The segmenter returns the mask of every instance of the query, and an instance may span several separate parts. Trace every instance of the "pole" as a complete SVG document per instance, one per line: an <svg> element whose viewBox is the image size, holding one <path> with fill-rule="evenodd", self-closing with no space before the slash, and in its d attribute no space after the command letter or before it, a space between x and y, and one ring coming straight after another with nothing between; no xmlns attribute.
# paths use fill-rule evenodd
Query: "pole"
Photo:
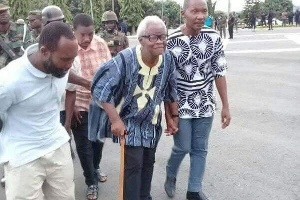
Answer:
<svg viewBox="0 0 300 200"><path fill-rule="evenodd" d="M228 17L231 11L231 0L228 0Z"/></svg>
<svg viewBox="0 0 300 200"><path fill-rule="evenodd" d="M93 9L93 5L92 0L90 0L90 4L91 14L92 19L94 22Z"/></svg>
<svg viewBox="0 0 300 200"><path fill-rule="evenodd" d="M125 158L125 136L123 136L119 139L121 139L121 144L120 161L120 186L119 191L120 195L119 199L122 200L124 199L124 174Z"/></svg>
<svg viewBox="0 0 300 200"><path fill-rule="evenodd" d="M164 4L163 0L161 1L162 3L162 19L164 16Z"/></svg>
<svg viewBox="0 0 300 200"><path fill-rule="evenodd" d="M115 9L114 6L114 0L112 0L112 9L113 13Z"/></svg>

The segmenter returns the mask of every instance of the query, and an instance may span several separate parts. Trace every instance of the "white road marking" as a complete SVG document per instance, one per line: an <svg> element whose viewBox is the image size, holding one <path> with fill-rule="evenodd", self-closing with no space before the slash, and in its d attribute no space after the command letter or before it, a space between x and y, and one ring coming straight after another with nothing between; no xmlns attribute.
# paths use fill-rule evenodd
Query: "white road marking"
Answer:
<svg viewBox="0 0 300 200"><path fill-rule="evenodd" d="M234 38L245 37L261 36L278 36L293 35L300 35L300 33L275 33L271 34L273 33L267 34L261 34L257 33L259 34L244 35L238 35L234 36Z"/></svg>
<svg viewBox="0 0 300 200"><path fill-rule="evenodd" d="M300 35L299 34L296 34L292 35L285 35L286 38L293 41L298 44L300 45Z"/></svg>
<svg viewBox="0 0 300 200"><path fill-rule="evenodd" d="M276 42L287 41L291 39L270 39L268 40L249 40L235 41L231 41L228 43L232 44L247 43L252 43L267 42Z"/></svg>
<svg viewBox="0 0 300 200"><path fill-rule="evenodd" d="M239 50L229 51L225 51L226 54L246 54L263 53L274 53L291 52L300 52L300 48L287 48L285 49L273 49L257 50Z"/></svg>

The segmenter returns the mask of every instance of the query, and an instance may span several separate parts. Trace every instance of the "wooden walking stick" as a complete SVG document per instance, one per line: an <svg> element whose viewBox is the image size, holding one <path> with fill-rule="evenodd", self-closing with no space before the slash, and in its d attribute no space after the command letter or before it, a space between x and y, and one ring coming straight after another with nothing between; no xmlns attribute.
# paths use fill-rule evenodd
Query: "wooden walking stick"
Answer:
<svg viewBox="0 0 300 200"><path fill-rule="evenodd" d="M121 145L120 158L120 186L119 190L120 194L120 198L118 199L123 200L124 198L124 174L125 158L125 136L124 134L121 138L120 136L121 141Z"/></svg>

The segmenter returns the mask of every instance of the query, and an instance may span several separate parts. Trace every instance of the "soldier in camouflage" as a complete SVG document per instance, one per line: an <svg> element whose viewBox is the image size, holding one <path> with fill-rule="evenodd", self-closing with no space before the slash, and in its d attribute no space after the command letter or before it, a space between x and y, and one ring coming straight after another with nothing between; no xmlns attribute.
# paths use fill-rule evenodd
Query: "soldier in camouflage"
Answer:
<svg viewBox="0 0 300 200"><path fill-rule="evenodd" d="M25 49L30 45L31 45L31 35L29 29L27 29L25 25L23 29L18 29L16 23L10 21L10 17L9 6L5 3L0 3L0 58L0 69L4 67L11 61L23 55Z"/></svg>
<svg viewBox="0 0 300 200"><path fill-rule="evenodd" d="M36 43L36 39L40 34L42 30L42 16L41 11L37 10L32 10L34 11L30 11L27 19L30 27L32 31L31 32L33 41Z"/></svg>
<svg viewBox="0 0 300 200"><path fill-rule="evenodd" d="M54 5L52 5L45 7L41 12L41 16L42 24L41 29L48 24L55 21L60 21L65 22L65 19L62 11L59 7ZM39 42L39 36L37 36L34 42L37 43Z"/></svg>
<svg viewBox="0 0 300 200"><path fill-rule="evenodd" d="M104 26L104 30L99 33L98 35L106 41L110 50L111 54L113 57L115 56L121 51L129 46L128 39L124 33L118 31L117 25L118 21L118 19L116 15L113 11L105 11L102 17L102 22Z"/></svg>

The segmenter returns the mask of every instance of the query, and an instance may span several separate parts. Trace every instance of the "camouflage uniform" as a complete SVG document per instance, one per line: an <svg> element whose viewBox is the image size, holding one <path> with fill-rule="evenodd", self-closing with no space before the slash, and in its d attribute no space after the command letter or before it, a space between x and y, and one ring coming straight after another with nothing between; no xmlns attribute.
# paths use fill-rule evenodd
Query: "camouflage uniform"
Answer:
<svg viewBox="0 0 300 200"><path fill-rule="evenodd" d="M31 30L31 35L33 43L38 43L39 39L38 41L39 34L37 30L38 29L35 29ZM34 11L30 11L28 16L27 18L29 21L29 17L30 15L35 16L38 18L40 17L40 20L42 20L42 14L40 10L32 10Z"/></svg>
<svg viewBox="0 0 300 200"><path fill-rule="evenodd" d="M26 34L23 43L24 32L24 26L22 26L23 28L18 28L17 24L13 22L8 22L10 23L10 27L6 33L0 33L0 37L8 46L14 53L17 57L19 57L23 55L24 51L27 47L31 45L31 35L29 30L25 27L26 29ZM2 48L0 45L0 69L6 66L12 59ZM0 3L0 10L3 11L7 10L10 8L4 3Z"/></svg>
<svg viewBox="0 0 300 200"><path fill-rule="evenodd" d="M129 46L128 40L127 36L123 33L118 31L116 27L114 31L111 33L106 30L102 30L98 35L106 41L110 50L112 57L116 56L118 53ZM113 11L107 11L103 13L102 19L102 23L113 21L117 23L118 21L118 19L116 15Z"/></svg>
<svg viewBox="0 0 300 200"><path fill-rule="evenodd" d="M118 53L124 49L125 49L129 46L128 39L125 34L116 30L112 33L110 33L105 30L101 32L100 31L99 36L102 38L106 41L110 50L111 54L113 57L117 55Z"/></svg>
<svg viewBox="0 0 300 200"><path fill-rule="evenodd" d="M41 11L42 19L43 26L45 26L50 23L54 21L65 21L64 16L62 11L59 7L54 5L51 5L46 7ZM38 35L33 42L38 43L40 39L40 35Z"/></svg>
<svg viewBox="0 0 300 200"><path fill-rule="evenodd" d="M33 43L38 43L39 42L38 37L39 37L39 33L35 30L32 30L31 33Z"/></svg>
<svg viewBox="0 0 300 200"><path fill-rule="evenodd" d="M15 23L11 22L10 23L10 27L7 33L6 34L0 33L0 36L3 40L13 51L17 56L18 57L22 56L24 52L23 48L24 49L25 49L32 44L30 31L27 28L26 30L26 34L24 42L23 43L24 29L17 28L17 26ZM0 69L6 66L12 60L4 50L0 47Z"/></svg>

